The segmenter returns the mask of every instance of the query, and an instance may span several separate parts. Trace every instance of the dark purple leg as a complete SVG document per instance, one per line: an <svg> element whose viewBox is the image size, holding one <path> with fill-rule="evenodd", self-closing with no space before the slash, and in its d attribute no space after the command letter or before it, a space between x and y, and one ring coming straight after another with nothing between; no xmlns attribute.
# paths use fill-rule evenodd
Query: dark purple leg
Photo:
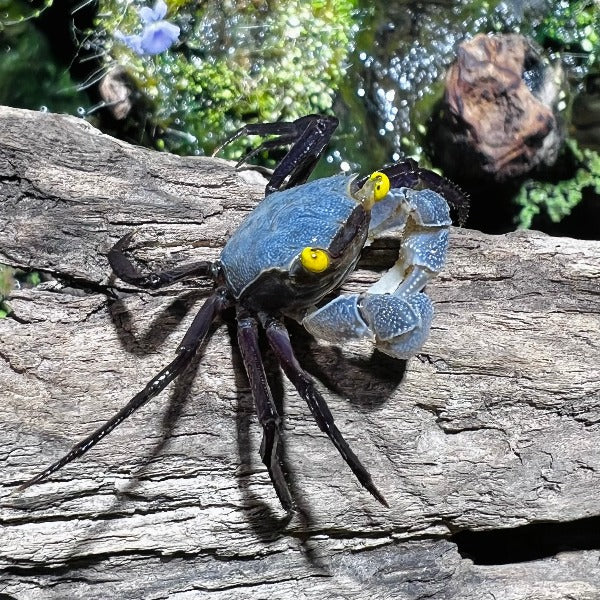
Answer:
<svg viewBox="0 0 600 600"><path fill-rule="evenodd" d="M320 429L327 434L359 481L381 504L388 507L388 503L373 483L370 474L353 452L335 424L334 419L324 399L317 389L314 381L310 375L302 369L293 352L288 333L282 322L272 317L263 317L263 322L269 342L285 373L297 390L302 398L306 401Z"/></svg>
<svg viewBox="0 0 600 600"><path fill-rule="evenodd" d="M269 135L275 135L279 136L275 141L281 140L281 144L278 144L279 147L288 143L292 143L297 138L295 122L284 122L262 123L249 124L245 125L232 134L213 151L212 156L216 156L222 148L241 137L253 135L258 135L262 136ZM247 160L248 154L239 161L238 166ZM269 142L265 142L258 147L258 151L265 143L269 145Z"/></svg>
<svg viewBox="0 0 600 600"><path fill-rule="evenodd" d="M274 170L265 191L265 195L302 184L306 181L325 149L332 135L338 124L338 118L314 114L302 117L292 122L282 122L247 125L228 138L215 152L217 152L228 143L244 135L280 136L273 140L267 140L239 161L238 166L262 150L280 147L292 144L291 148Z"/></svg>
<svg viewBox="0 0 600 600"><path fill-rule="evenodd" d="M177 350L177 357L159 373L115 415L90 435L75 445L68 453L41 472L20 486L20 490L45 480L53 473L84 454L107 435L125 419L159 393L184 370L205 338L213 321L229 304L223 289L219 289L207 299L190 326Z"/></svg>
<svg viewBox="0 0 600 600"><path fill-rule="evenodd" d="M208 277L216 280L217 269L216 265L209 261L201 261L187 264L169 271L160 272L144 273L137 269L125 255L124 251L128 246L135 232L130 232L123 237L112 247L107 256L109 262L114 273L122 280L138 287L156 289L190 277Z"/></svg>
<svg viewBox="0 0 600 600"><path fill-rule="evenodd" d="M396 188L404 187L412 189L427 188L439 193L457 213L459 226L463 226L467 219L469 207L469 198L458 186L448 179L430 170L419 167L418 163L412 159L408 159L381 169L389 178L391 187ZM355 184L358 188L363 185L367 178L363 177L357 180Z"/></svg>
<svg viewBox="0 0 600 600"><path fill-rule="evenodd" d="M237 317L238 325L238 337L239 345L256 408L258 419L263 429L263 436L260 451L261 457L268 470L272 483L282 506L289 514L293 509L293 501L280 464L278 447L281 442L280 431L280 417L276 409L267 380L259 348L257 324L256 319L243 309L239 309Z"/></svg>

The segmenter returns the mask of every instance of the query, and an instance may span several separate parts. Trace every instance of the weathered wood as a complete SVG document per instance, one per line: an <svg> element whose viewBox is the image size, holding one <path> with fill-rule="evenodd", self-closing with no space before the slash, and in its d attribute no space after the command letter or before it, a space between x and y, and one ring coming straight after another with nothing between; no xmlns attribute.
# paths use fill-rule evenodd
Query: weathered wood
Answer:
<svg viewBox="0 0 600 600"><path fill-rule="evenodd" d="M291 488L301 512L286 524L257 451L260 437L238 351L226 326L219 327L186 376L124 423L92 451L42 484L17 494L14 486L44 467L117 410L169 360L209 288L202 284L146 294L113 278L105 252L123 233L137 228L138 258L163 264L216 256L230 233L261 197L261 186L223 160L178 157L136 148L103 135L76 118L0 108L0 262L45 272L52 281L12 293L12 316L0 321L0 454L3 460L0 514L0 598L300 598L597 599L600 595L599 544L589 537L571 552L518 564L478 565L460 555L452 535L460 531L494 531L538 522L567 523L580 519L597 528L600 511L600 343L599 338L600 244L526 232L494 237L467 230L453 230L447 269L428 289L437 306L433 330L422 354L404 364L357 347L339 349L314 341L299 327L291 328L301 362L319 379L338 423L392 505L386 511L361 488L271 360L267 362L276 396L285 403L286 460ZM369 250L349 287L363 286L392 260L397 241L388 240Z"/></svg>

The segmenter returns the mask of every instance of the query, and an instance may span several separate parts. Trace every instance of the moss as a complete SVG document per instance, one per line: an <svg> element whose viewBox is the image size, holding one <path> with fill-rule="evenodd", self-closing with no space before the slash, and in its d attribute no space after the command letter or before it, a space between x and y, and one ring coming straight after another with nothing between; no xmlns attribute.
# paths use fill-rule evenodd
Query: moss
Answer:
<svg viewBox="0 0 600 600"><path fill-rule="evenodd" d="M77 114L79 108L87 103L86 97L77 88L66 69L57 62L46 39L35 26L33 19L53 3L49 0L45 2L42 8L34 10L26 3L13 1L0 0L0 11L4 16L4 23L0 23L0 104L36 110L44 107L54 112Z"/></svg>
<svg viewBox="0 0 600 600"><path fill-rule="evenodd" d="M536 29L533 34L537 41L546 47L568 52L582 54L590 65L598 58L600 47L600 9L597 3L592 0L582 0L568 1L562 0L554 4L552 13L548 15Z"/></svg>
<svg viewBox="0 0 600 600"><path fill-rule="evenodd" d="M517 220L519 228L530 228L533 219L544 210L552 222L557 223L570 214L571 210L581 201L585 188L592 188L596 194L600 195L600 155L595 151L588 149L580 149L574 140L568 140L567 147L577 162L578 167L572 178L554 183L535 181L530 181L524 184L516 198L517 205L521 207Z"/></svg>
<svg viewBox="0 0 600 600"><path fill-rule="evenodd" d="M14 270L8 266L0 264L0 318L4 318L9 314L11 310L9 306L5 301L12 289L15 287Z"/></svg>
<svg viewBox="0 0 600 600"><path fill-rule="evenodd" d="M140 29L138 10L147 3L132 1L124 12L120 0L101 0L99 15L110 15L99 18L97 42L105 48L107 62L115 60L127 68L141 90L149 97L155 109L150 118L158 128L157 139L161 139L166 149L182 153L210 153L219 141L249 121L270 121L295 118L311 112L331 112L335 93L344 71L353 33L355 2L350 0L313 1L285 0L274 2L209 1L202 3L190 0L170 0L167 19L181 27L180 43L160 55L140 56L114 40L114 32L135 33ZM227 148L227 157L234 158L241 156L243 144Z"/></svg>
<svg viewBox="0 0 600 600"><path fill-rule="evenodd" d="M0 318L4 318L12 312L12 309L7 301L14 289L35 287L41 283L41 277L39 272L35 271L25 271L0 264Z"/></svg>

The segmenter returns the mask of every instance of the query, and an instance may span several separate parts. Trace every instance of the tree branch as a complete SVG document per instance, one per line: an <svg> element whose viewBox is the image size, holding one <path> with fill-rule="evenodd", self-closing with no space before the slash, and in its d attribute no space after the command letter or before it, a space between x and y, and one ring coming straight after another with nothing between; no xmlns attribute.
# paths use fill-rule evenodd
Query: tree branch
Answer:
<svg viewBox="0 0 600 600"><path fill-rule="evenodd" d="M421 355L404 364L359 347L339 349L314 341L299 326L291 327L293 344L304 367L316 377L339 426L392 506L387 511L362 489L270 358L266 358L275 397L285 405L285 462L299 513L287 524L258 453L260 435L237 347L226 326L221 326L185 375L80 460L62 469L48 482L16 494L14 487L46 466L120 408L170 359L210 287L204 282L145 293L113 278L105 253L126 232L136 229L136 259L158 267L217 257L226 240L262 196L262 184L223 160L175 156L137 148L103 135L76 118L0 107L0 263L46 273L43 285L11 294L12 316L0 321L0 451L3 461L0 513L0 596L10 598L252 598L449 598L596 599L600 594L599 549L600 489L600 244L526 232L494 237L454 228L446 270L429 288L436 310L432 333ZM525 545L534 561L483 567L459 555L462 531L489 532L488 544L515 544L514 561ZM348 288L362 289L392 263L399 242L386 240L367 250ZM540 545L527 525L543 522L549 540L563 527L560 548L574 549L549 560L557 545ZM495 530L518 527L523 536L497 541ZM471 556L482 562L476 537L471 539ZM591 532L583 540L575 534L582 525Z"/></svg>

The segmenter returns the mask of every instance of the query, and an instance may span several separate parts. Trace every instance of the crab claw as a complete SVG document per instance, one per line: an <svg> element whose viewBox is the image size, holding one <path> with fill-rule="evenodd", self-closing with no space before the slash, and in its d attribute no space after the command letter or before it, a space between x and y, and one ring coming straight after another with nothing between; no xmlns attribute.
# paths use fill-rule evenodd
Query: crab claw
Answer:
<svg viewBox="0 0 600 600"><path fill-rule="evenodd" d="M324 306L304 315L302 323L308 331L317 337L338 344L348 341L366 339L371 340L379 350L396 358L406 359L418 352L427 338L433 315L432 302L423 291L427 283L442 269L448 249L448 229L451 223L448 205L444 197L432 190L413 190L401 188L391 190L385 198L372 206L369 238L374 239L383 235L400 232L402 239L398 260L366 293L340 296Z"/></svg>
<svg viewBox="0 0 600 600"><path fill-rule="evenodd" d="M302 324L314 336L336 344L341 344L348 341L369 340L381 351L396 358L406 359L418 352L427 338L433 315L432 301L423 293L413 294L405 298L390 294L376 294L366 293L340 296L323 307L304 317Z"/></svg>

